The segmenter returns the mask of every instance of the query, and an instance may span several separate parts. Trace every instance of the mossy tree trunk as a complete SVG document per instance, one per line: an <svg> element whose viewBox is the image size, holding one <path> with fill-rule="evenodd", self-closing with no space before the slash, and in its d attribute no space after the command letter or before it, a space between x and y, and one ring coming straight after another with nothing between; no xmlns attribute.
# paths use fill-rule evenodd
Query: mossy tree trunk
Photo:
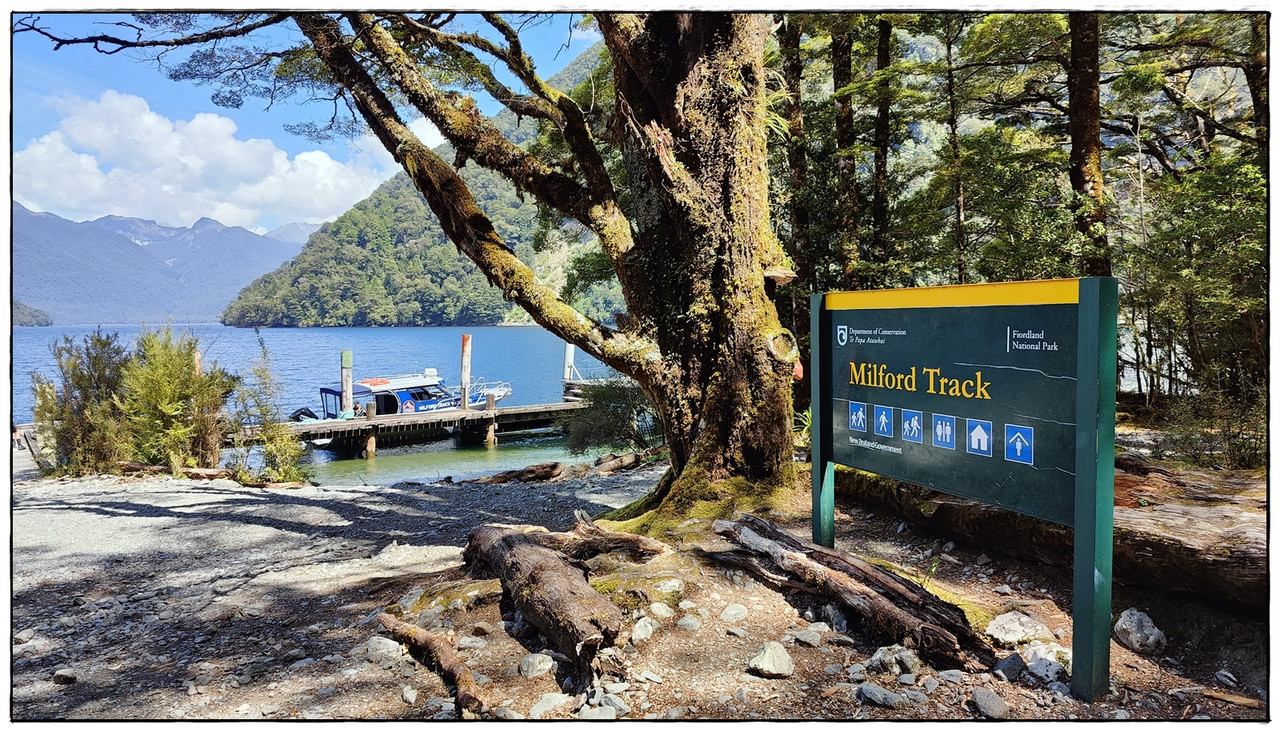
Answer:
<svg viewBox="0 0 1280 732"><path fill-rule="evenodd" d="M409 174L450 237L492 282L543 326L637 381L657 406L674 467L662 485L662 515L688 514L702 500L724 507L744 492L758 497L791 484L791 380L798 353L766 291L765 270L782 264L782 253L769 224L763 49L770 29L768 15L704 13L596 16L612 58L617 110L612 137L620 147L631 201L624 208L583 114L569 97L543 84L520 49L517 34L494 15L485 17L507 40L505 47L447 33L431 25L397 16L343 15L359 42L332 15L298 14L295 20L369 126ZM567 305L506 247L452 165L427 148L409 129L390 100L401 96L433 122L460 156L504 174L521 190L593 230L613 264L629 309L625 327L614 330L586 318ZM511 109L556 124L575 160L572 175L510 143L472 107L434 86L414 59L407 38L458 58L468 54L464 44L473 44L502 59L533 93L517 96L490 76L480 81Z"/></svg>

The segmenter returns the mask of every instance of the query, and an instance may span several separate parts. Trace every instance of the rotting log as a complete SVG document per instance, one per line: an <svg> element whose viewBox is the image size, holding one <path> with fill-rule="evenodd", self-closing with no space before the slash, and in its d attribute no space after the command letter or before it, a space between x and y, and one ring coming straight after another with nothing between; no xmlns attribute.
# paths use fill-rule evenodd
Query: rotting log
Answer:
<svg viewBox="0 0 1280 732"><path fill-rule="evenodd" d="M417 626L401 621L386 613L376 616L381 625L392 634L393 638L430 659L440 671L443 678L455 687L458 708L478 715L485 706L480 694L478 685L471 670L458 660L450 643L441 637Z"/></svg>
<svg viewBox="0 0 1280 732"><path fill-rule="evenodd" d="M1120 584L1188 594L1207 602L1260 612L1269 607L1266 496L1266 475L1251 471L1195 471L1157 466L1130 452L1116 458L1113 577ZM836 472L836 495L900 516L937 534L970 540L987 550L994 549L1016 557L1068 567L1073 558L1071 528L1051 523L987 504L844 468Z"/></svg>
<svg viewBox="0 0 1280 732"><path fill-rule="evenodd" d="M497 484L509 482L536 482L552 480L562 474L565 469L565 464L558 462L533 465L520 469L498 473L480 482L488 484Z"/></svg>
<svg viewBox="0 0 1280 732"><path fill-rule="evenodd" d="M208 480L231 477L232 471L228 469L184 467L179 469L179 474L188 479ZM118 461L117 465L123 473L164 474L172 474L172 467L152 465L130 461Z"/></svg>
<svg viewBox="0 0 1280 732"><path fill-rule="evenodd" d="M540 631L562 653L571 659L579 671L590 671L598 650L619 640L623 631L623 618L620 610L588 583L585 570L564 554L542 543L550 532L541 527L490 525L478 526L469 532L463 558L475 577L485 573L499 578L505 594L522 613L526 620ZM584 682L592 680L587 673Z"/></svg>
<svg viewBox="0 0 1280 732"><path fill-rule="evenodd" d="M820 596L836 598L863 618L871 628L897 641L908 640L924 660L939 669L960 668L971 671L986 670L996 661L994 651L969 625L962 610L906 580L842 552L831 550L791 536L770 523L755 516L743 515L736 521L715 521L712 529L742 548L731 552L706 552L717 561L734 561L733 555L745 552L753 556L737 564L759 570L764 579L795 587Z"/></svg>

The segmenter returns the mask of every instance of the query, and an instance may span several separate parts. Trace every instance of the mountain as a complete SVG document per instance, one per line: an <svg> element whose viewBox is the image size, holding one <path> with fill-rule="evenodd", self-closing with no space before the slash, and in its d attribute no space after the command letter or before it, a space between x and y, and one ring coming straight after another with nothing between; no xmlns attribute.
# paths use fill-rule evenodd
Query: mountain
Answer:
<svg viewBox="0 0 1280 732"><path fill-rule="evenodd" d="M15 299L12 304L11 322L13 326L50 326L54 323L47 313L31 307Z"/></svg>
<svg viewBox="0 0 1280 732"><path fill-rule="evenodd" d="M79 224L51 214L32 212L14 201L12 208L13 297L47 313L59 324L161 323L171 319L181 322L212 322L245 285L300 252L300 245L254 234L240 227L228 227L210 219L202 219L191 227L168 227L143 219L109 216Z"/></svg>
<svg viewBox="0 0 1280 732"><path fill-rule="evenodd" d="M402 171L355 207L313 234L297 257L247 286L222 314L222 323L238 326L358 326L477 325L529 319L507 301L443 233L434 215ZM460 173L506 245L554 287L564 283L564 264L584 245L571 236L546 251L536 251L532 238L538 227L537 206L520 198L511 184L497 174L468 161ZM604 43L597 43L547 81L558 88L570 89L587 76L598 63ZM505 110L492 118L496 127L511 141L521 145L537 138L536 120L520 120ZM622 308L620 298L598 289L588 292L588 314L605 320ZM454 156L446 143L435 150L447 160Z"/></svg>
<svg viewBox="0 0 1280 732"><path fill-rule="evenodd" d="M290 223L268 232L265 236L279 241L297 245L301 247L313 233L321 228L322 224Z"/></svg>

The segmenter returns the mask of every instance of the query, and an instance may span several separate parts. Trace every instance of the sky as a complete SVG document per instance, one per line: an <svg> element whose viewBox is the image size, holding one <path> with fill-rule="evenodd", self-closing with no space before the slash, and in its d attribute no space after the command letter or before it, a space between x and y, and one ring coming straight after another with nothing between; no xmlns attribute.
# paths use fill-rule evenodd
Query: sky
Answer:
<svg viewBox="0 0 1280 732"><path fill-rule="evenodd" d="M69 46L55 52L50 41L34 33L11 34L12 123L11 154L13 199L28 208L80 222L108 215L142 218L177 227L189 226L204 216L263 234L286 223L320 223L340 216L400 169L373 137L317 143L286 131L285 125L327 118L327 107L288 100L267 110L265 100L248 98L240 109L219 108L210 99L212 88L168 80L155 66L123 55L103 55L86 46ZM579 16L559 15L521 35L542 77L550 77L601 37L596 31L571 28ZM129 20L128 15L43 13L41 25L71 36L124 32L112 23ZM444 140L430 124L419 120L412 127L431 146ZM495 102L480 100L481 109L490 115L499 110ZM296 28L290 26L289 37L301 37Z"/></svg>

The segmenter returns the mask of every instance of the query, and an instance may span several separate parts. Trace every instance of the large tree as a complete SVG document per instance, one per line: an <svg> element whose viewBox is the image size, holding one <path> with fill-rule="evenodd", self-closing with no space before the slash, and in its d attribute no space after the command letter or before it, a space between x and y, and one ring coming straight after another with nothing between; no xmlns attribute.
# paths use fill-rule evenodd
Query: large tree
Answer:
<svg viewBox="0 0 1280 732"><path fill-rule="evenodd" d="M59 47L88 44L100 51L150 52L174 77L215 85L215 99L233 105L253 95L274 99L298 91L332 104L330 127L340 127L344 112L368 127L409 175L448 235L494 285L547 329L638 382L658 408L673 467L659 487L656 516L675 516L761 498L792 482L790 382L797 357L794 337L782 327L766 289L766 270L778 272L782 256L770 226L765 131L765 48L771 17L761 14L693 13L603 14L595 16L612 64L615 115L605 135L597 136L579 104L540 78L517 29L537 22L489 13L464 18L449 13L140 14L122 30L87 38L65 38L33 18L18 19L14 29L43 33ZM506 176L522 194L593 232L616 273L629 311L625 326L613 330L574 311L506 246L456 170L467 160ZM570 160L543 160L509 141L480 113L466 88L481 89L518 115L547 123L561 138ZM407 121L415 114L430 120L455 150L456 160L446 161L414 134ZM289 47L274 26L294 25L306 41ZM621 166L606 165L605 147L620 157ZM176 49L191 51L175 63Z"/></svg>

